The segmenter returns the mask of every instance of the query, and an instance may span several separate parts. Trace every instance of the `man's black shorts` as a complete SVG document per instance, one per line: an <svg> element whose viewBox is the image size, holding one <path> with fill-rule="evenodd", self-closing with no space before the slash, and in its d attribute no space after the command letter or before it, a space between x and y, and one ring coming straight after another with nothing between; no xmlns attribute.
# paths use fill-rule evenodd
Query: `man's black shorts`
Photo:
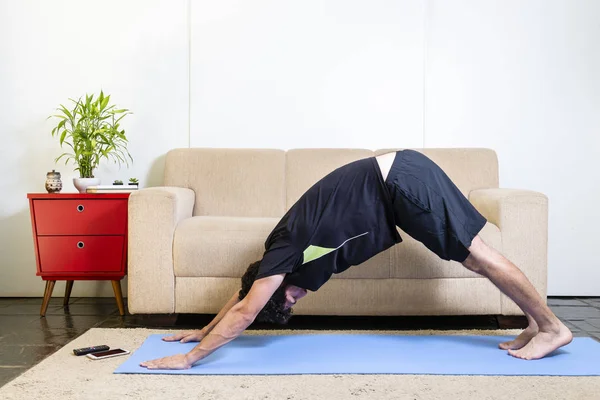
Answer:
<svg viewBox="0 0 600 400"><path fill-rule="evenodd" d="M463 262L469 255L468 249L473 239L485 225L487 221L473 206L438 165L421 153L411 150L397 151L394 162L386 179L386 185L390 192L394 208L394 216L396 225L416 240L421 242L442 259Z"/></svg>

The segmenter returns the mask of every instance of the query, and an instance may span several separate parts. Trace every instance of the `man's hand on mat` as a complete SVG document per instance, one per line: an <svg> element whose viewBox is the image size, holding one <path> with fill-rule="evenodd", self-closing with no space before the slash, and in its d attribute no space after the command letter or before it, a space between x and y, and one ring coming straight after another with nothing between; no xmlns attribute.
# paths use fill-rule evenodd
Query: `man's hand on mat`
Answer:
<svg viewBox="0 0 600 400"><path fill-rule="evenodd" d="M176 355L162 358L144 362L140 363L140 366L149 369L165 369L172 370L183 369L187 369L191 368L192 364L188 362L185 354L178 354Z"/></svg>
<svg viewBox="0 0 600 400"><path fill-rule="evenodd" d="M176 341L180 341L181 343L194 342L200 342L206 335L205 330L195 330L193 331L182 332L171 336L168 336L161 339L164 341L171 342Z"/></svg>

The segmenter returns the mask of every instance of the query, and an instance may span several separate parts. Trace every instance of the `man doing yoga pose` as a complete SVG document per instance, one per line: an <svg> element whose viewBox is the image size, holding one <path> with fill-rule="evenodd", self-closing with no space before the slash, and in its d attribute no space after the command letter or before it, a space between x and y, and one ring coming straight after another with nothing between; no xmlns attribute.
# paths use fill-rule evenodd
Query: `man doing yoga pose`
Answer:
<svg viewBox="0 0 600 400"><path fill-rule="evenodd" d="M185 369L237 337L256 319L284 323L291 317L291 307L309 291L316 291L334 274L360 264L377 254L402 241L396 226L421 243L441 258L459 262L468 269L486 277L517 304L526 315L529 325L516 339L498 345L512 356L527 360L538 359L571 342L572 333L552 312L523 273L511 262L483 242L478 234L487 222L437 164L422 154L412 150L404 150L352 162L333 171L311 187L286 213L266 240L263 258L249 267L242 278L242 289L236 292L210 324L203 329L165 337L164 341L201 342L188 353L144 362L140 365L151 369Z"/></svg>

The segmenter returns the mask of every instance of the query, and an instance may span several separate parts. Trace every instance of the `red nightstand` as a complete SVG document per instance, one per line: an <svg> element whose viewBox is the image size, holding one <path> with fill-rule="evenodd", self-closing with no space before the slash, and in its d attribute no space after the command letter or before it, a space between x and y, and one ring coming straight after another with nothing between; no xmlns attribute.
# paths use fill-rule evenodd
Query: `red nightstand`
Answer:
<svg viewBox="0 0 600 400"><path fill-rule="evenodd" d="M74 280L111 280L120 314L125 314L120 282L126 273L127 249L127 218L129 193L101 194L87 194L75 193L43 194L28 194L37 266L37 275L47 282L40 314L45 315L56 280L67 280L64 301L64 306L68 303Z"/></svg>

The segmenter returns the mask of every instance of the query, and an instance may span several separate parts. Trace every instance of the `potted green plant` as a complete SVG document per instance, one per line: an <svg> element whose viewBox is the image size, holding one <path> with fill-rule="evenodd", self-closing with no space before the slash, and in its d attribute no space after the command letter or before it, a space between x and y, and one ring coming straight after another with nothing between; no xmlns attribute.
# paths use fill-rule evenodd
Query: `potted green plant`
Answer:
<svg viewBox="0 0 600 400"><path fill-rule="evenodd" d="M130 178L128 183L130 184L128 185L133 185L137 186L139 183L138 179L136 178Z"/></svg>
<svg viewBox="0 0 600 400"><path fill-rule="evenodd" d="M123 182L120 180L115 180L113 183L113 185L123 185Z"/></svg>
<svg viewBox="0 0 600 400"><path fill-rule="evenodd" d="M100 180L94 176L94 172L102 158L113 161L119 164L124 163L129 166L128 157L133 163L133 159L127 150L128 141L124 130L120 128L120 122L128 114L132 114L126 109L117 109L115 105L110 105L110 95L105 96L102 90L99 96L94 100L94 94L85 96L85 101L81 96L78 100L68 99L75 105L70 109L61 104L58 109L59 113L48 118L57 117L60 121L52 130L52 136L59 136L61 149L65 143L70 147L71 152L62 154L54 160L57 162L65 156L65 166L71 159L76 166L75 171L79 171L79 177L72 180L79 192L84 193L89 185L100 185Z"/></svg>

